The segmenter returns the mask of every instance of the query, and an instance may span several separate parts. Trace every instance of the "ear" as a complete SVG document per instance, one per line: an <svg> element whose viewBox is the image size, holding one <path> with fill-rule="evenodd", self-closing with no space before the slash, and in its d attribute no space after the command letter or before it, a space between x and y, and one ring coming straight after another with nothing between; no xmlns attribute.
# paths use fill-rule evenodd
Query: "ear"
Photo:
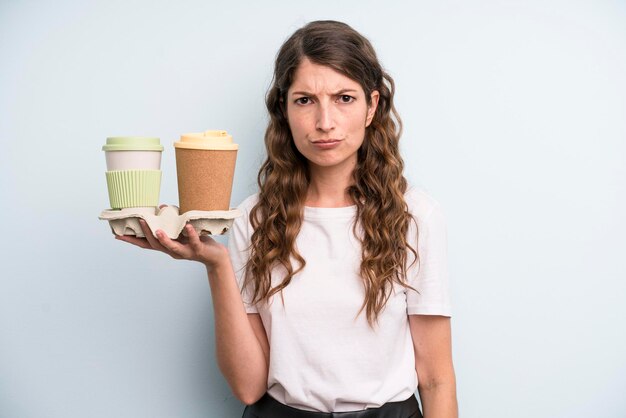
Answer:
<svg viewBox="0 0 626 418"><path fill-rule="evenodd" d="M370 104L368 107L366 122L366 127L368 127L371 123L373 119L374 115L376 111L380 96L379 91L375 90L374 89L371 93L370 100Z"/></svg>

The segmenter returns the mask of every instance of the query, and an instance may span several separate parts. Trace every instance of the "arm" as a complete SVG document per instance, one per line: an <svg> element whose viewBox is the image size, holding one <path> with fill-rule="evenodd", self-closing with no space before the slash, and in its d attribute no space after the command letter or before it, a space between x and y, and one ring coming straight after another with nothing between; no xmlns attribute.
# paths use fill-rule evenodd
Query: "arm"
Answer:
<svg viewBox="0 0 626 418"><path fill-rule="evenodd" d="M452 359L450 318L436 315L409 315L409 322L415 353L415 366L418 377L418 389L422 403L424 418L458 418L458 409L456 395L456 382Z"/></svg>
<svg viewBox="0 0 626 418"><path fill-rule="evenodd" d="M220 369L236 397L246 404L255 403L266 391L269 360L269 346L263 325L258 314L246 314L227 248L208 237L199 237L191 225L186 226L187 240L176 241L169 238L161 231L157 231L156 239L145 222L140 221L146 238L139 238L127 236L117 236L116 238L144 248L162 251L177 259L195 260L201 262L206 266L213 304L215 325L217 362Z"/></svg>
<svg viewBox="0 0 626 418"><path fill-rule="evenodd" d="M216 342L216 352L218 365L236 397L246 404L251 404L257 401L267 391L267 381L269 362L269 343L259 314L246 314L245 310L230 261L225 265L212 270L207 266L214 311Z"/></svg>

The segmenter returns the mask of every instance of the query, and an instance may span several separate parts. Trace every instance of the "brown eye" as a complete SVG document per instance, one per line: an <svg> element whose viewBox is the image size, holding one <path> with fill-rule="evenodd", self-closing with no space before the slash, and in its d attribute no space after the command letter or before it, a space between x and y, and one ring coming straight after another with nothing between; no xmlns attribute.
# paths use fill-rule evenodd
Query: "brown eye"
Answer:
<svg viewBox="0 0 626 418"><path fill-rule="evenodd" d="M310 103L310 99L307 97L302 97L297 99L294 101L298 104L304 105Z"/></svg>
<svg viewBox="0 0 626 418"><path fill-rule="evenodd" d="M349 103L353 101L354 99L354 97L347 95L341 95L340 97L340 101L343 103Z"/></svg>

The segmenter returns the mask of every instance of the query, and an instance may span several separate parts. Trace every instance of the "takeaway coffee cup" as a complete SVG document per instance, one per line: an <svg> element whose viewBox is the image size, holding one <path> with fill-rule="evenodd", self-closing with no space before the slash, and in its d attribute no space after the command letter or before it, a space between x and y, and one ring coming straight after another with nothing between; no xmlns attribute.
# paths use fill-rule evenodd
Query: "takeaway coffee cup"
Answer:
<svg viewBox="0 0 626 418"><path fill-rule="evenodd" d="M136 207L157 207L159 200L161 173L160 166L163 147L160 143L159 138L145 137L109 137L102 149L105 153L107 168L106 175L110 204L112 209L118 209Z"/></svg>
<svg viewBox="0 0 626 418"><path fill-rule="evenodd" d="M176 159L180 214L191 210L212 211L229 209L238 144L233 143L232 136L225 131L215 130L210 130L200 133L190 133L181 135L180 141L174 143Z"/></svg>

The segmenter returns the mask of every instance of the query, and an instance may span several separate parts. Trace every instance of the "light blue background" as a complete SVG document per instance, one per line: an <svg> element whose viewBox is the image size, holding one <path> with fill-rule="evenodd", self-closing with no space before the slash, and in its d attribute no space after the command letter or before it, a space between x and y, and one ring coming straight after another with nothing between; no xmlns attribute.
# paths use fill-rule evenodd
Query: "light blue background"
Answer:
<svg viewBox="0 0 626 418"><path fill-rule="evenodd" d="M392 2L383 6L380 1L246 2L124 0L102 1L1 1L0 7L0 182L2 246L0 278L0 416L14 418L135 417L239 417L243 407L231 394L215 363L211 299L204 269L197 263L177 261L115 241L99 214L108 204L101 147L108 135L157 135L164 144L162 202L177 204L173 142L184 132L226 128L240 145L232 204L236 205L255 189L256 172L263 157L262 138L267 119L263 103L276 51L289 34L310 20L329 18L346 21L371 39L382 61L397 82L397 106L406 124L402 144L409 180L426 188L443 206L448 220L449 258L454 311L453 346L462 418L542 418L623 417L626 410L626 269L624 265L626 222L626 5L619 1L466 1Z"/></svg>

